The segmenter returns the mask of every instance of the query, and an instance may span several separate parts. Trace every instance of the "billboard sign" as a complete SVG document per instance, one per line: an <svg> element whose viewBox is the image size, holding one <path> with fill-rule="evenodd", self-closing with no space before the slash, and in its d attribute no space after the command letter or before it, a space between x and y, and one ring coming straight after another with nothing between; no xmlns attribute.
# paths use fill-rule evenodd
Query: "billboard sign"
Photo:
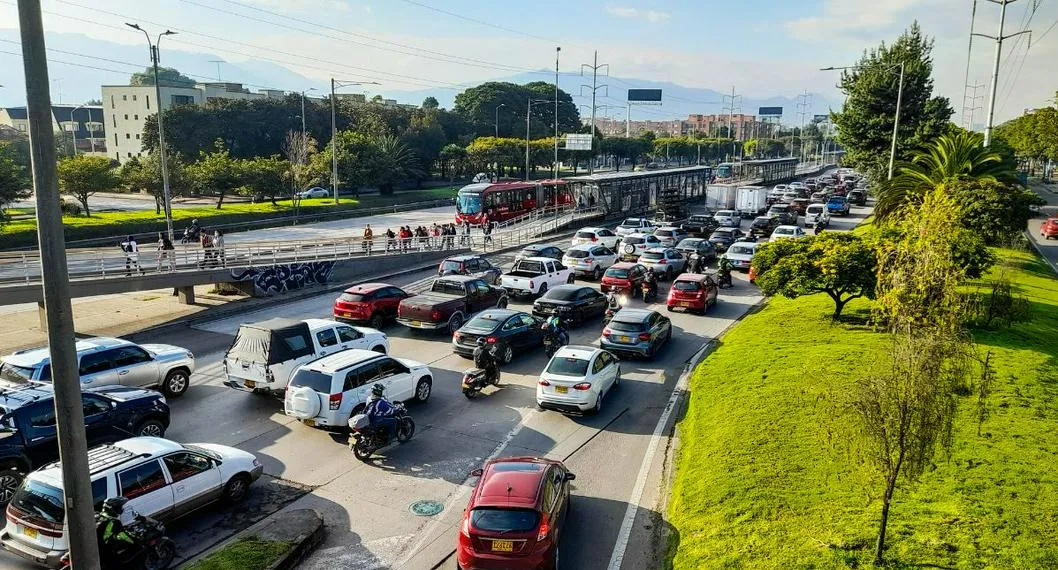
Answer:
<svg viewBox="0 0 1058 570"><path fill-rule="evenodd" d="M768 117L783 116L783 107L759 107L758 115L762 117Z"/></svg>
<svg viewBox="0 0 1058 570"><path fill-rule="evenodd" d="M628 89L627 94L627 101L630 103L660 104L662 100L662 89Z"/></svg>
<svg viewBox="0 0 1058 570"><path fill-rule="evenodd" d="M819 123L820 122L827 122L829 119L829 115L823 114L825 115L814 115L813 118L813 122Z"/></svg>
<svg viewBox="0 0 1058 570"><path fill-rule="evenodd" d="M593 138L591 134L567 134L565 137L565 149L571 151L588 151L592 150Z"/></svg>

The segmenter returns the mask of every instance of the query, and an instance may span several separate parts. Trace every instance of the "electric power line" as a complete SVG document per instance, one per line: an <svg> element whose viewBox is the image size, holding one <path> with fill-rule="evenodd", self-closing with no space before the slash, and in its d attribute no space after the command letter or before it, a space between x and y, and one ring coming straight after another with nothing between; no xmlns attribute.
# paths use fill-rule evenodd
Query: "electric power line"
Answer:
<svg viewBox="0 0 1058 570"><path fill-rule="evenodd" d="M456 18L507 32L532 38L546 41L550 43L555 43L554 39L542 37L519 30L509 28L456 13L445 10L419 2L412 0L401 0L407 3L429 10Z"/></svg>

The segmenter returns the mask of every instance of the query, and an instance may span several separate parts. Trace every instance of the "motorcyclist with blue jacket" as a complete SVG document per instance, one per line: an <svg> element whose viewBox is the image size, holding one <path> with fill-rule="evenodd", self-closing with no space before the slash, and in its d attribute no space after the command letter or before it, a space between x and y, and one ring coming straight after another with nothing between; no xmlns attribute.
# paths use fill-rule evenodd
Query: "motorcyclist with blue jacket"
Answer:
<svg viewBox="0 0 1058 570"><path fill-rule="evenodd" d="M385 387L380 383L374 384L364 413L367 415L371 425L383 428L388 438L391 439L396 436L397 421L394 416L396 409L384 396Z"/></svg>

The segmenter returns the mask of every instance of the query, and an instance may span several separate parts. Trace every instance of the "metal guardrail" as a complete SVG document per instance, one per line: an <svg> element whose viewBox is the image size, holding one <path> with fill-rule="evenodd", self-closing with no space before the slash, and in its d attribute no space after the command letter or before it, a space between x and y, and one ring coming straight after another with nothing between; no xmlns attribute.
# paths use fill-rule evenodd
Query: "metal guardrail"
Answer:
<svg viewBox="0 0 1058 570"><path fill-rule="evenodd" d="M153 248L144 248L131 256L115 248L70 252L68 259L69 279L119 279L133 274L191 272L207 270L267 267L284 264L352 259L361 257L462 249L485 252L528 244L575 221L599 216L598 208L563 211L547 219L495 231L488 236L478 230L468 235L417 237L390 240L381 236L367 241L362 236L334 239L240 243L218 248L203 248L193 245L178 244L170 255ZM38 251L0 253L0 285L25 285L40 283L41 267Z"/></svg>

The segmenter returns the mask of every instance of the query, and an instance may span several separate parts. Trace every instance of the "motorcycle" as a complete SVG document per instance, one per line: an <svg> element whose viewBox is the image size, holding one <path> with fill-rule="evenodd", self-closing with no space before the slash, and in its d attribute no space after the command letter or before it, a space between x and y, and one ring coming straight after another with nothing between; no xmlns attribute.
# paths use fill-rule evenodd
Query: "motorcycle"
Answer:
<svg viewBox="0 0 1058 570"><path fill-rule="evenodd" d="M717 275L718 287L722 289L725 288L732 288L733 284L731 275L730 271L726 272L719 272Z"/></svg>
<svg viewBox="0 0 1058 570"><path fill-rule="evenodd" d="M180 241L184 244L191 243L196 243L200 240L200 236L201 230L188 227L184 231Z"/></svg>
<svg viewBox="0 0 1058 570"><path fill-rule="evenodd" d="M495 377L490 379L487 370L479 368L465 370L461 386L463 395L469 399L478 395L482 389L490 384L498 386L500 382L500 374L498 369L496 370Z"/></svg>
<svg viewBox="0 0 1058 570"><path fill-rule="evenodd" d="M549 358L555 354L559 348L568 344L568 336L562 328L557 329L549 327L545 324L545 332L543 340L546 356Z"/></svg>
<svg viewBox="0 0 1058 570"><path fill-rule="evenodd" d="M372 425L369 417L365 414L358 414L349 419L348 424L351 430L351 437L350 448L357 459L366 462L375 452L391 443L390 436L382 425ZM402 444L411 440L415 430L415 425L402 402L393 403L394 411L393 418L397 421L396 434L396 441Z"/></svg>
<svg viewBox="0 0 1058 570"><path fill-rule="evenodd" d="M658 296L658 288L656 284L652 284L648 281L644 280L641 284L641 296L644 302L648 303L656 300Z"/></svg>
<svg viewBox="0 0 1058 570"><path fill-rule="evenodd" d="M135 542L124 547L115 554L114 559L115 566L102 566L103 570L120 569L166 570L172 563L176 554L176 544L166 536L166 529L162 523L153 519L137 514L133 522L125 527L125 531ZM61 556L59 570L68 570L71 566L70 552Z"/></svg>

